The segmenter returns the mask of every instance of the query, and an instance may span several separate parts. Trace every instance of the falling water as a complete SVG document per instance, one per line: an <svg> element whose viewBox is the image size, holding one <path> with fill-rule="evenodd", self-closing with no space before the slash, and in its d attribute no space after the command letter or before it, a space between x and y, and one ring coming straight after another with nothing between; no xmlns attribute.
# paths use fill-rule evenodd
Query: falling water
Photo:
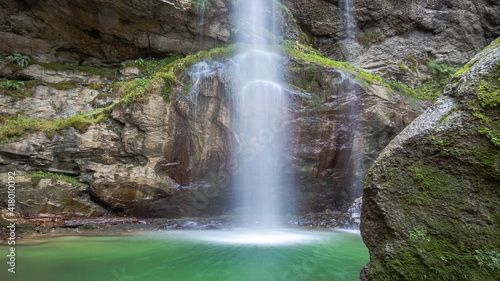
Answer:
<svg viewBox="0 0 500 281"><path fill-rule="evenodd" d="M341 181L344 186L344 191L351 200L353 196L359 196L358 192L362 192L364 180L364 176L359 174L362 171L360 155L361 150L359 142L360 136L356 137L356 132L359 124L361 105L360 96L356 93L356 89L350 84L347 84L343 94L349 95L351 100L347 116L347 138L346 142L352 144L351 150L347 152L351 160L342 165L347 165L347 170L354 171L353 173L346 173ZM357 44L355 40L356 38L356 32L357 22L355 18L354 9L355 0L344 0L346 23L346 50L348 62L354 62L356 59L355 49ZM362 197L355 199L348 211L349 216L351 219L351 228L359 230L361 211Z"/></svg>
<svg viewBox="0 0 500 281"><path fill-rule="evenodd" d="M256 224L267 228L276 226L281 213L280 198L280 189L283 185L284 177L283 169L285 164L284 149L287 139L283 124L286 119L286 109L287 99L280 82L281 65L283 60L282 56L272 51L267 44L264 31L273 30L272 21L266 17L267 12L272 11L272 1L260 0L242 1L238 11L240 27L244 31L238 40L244 43L235 57L237 88L235 98L235 107L236 125L235 132L236 146L240 150L236 153L235 185L239 194L236 204L242 208L243 216L247 226Z"/></svg>
<svg viewBox="0 0 500 281"><path fill-rule="evenodd" d="M354 16L354 1L356 0L344 0L344 5L346 21L346 39L347 61L352 62L354 59L353 55L354 56L353 52L355 40L356 32L356 28L357 24L356 20Z"/></svg>

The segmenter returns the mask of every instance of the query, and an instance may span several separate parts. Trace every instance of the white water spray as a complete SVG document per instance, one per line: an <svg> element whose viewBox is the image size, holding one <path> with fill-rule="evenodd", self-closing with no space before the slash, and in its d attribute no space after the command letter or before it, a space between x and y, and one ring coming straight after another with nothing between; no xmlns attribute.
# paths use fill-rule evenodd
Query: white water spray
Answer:
<svg viewBox="0 0 500 281"><path fill-rule="evenodd" d="M244 43L233 60L236 66L235 76L237 80L235 98L235 131L236 147L240 147L235 159L236 165L235 184L238 194L237 204L242 210L242 215L247 226L257 225L261 227L270 228L276 227L278 223L278 218L282 213L280 203L280 190L283 186L285 158L284 149L286 145L287 135L284 126L286 119L287 98L280 83L281 69L283 57L270 49L264 32L274 29L272 21L265 15L273 13L273 1L259 0L241 2L237 14L242 32L239 41Z"/></svg>

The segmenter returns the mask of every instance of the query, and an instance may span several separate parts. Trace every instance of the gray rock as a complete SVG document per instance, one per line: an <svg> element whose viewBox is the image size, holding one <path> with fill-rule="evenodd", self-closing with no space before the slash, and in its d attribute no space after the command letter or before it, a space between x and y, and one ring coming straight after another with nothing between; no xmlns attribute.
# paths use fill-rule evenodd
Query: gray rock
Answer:
<svg viewBox="0 0 500 281"><path fill-rule="evenodd" d="M74 176L87 187L86 192L92 208L102 208L113 214L171 217L209 215L218 215L230 209L231 199L236 195L231 182L232 174L238 171L233 162L234 156L241 148L233 141L239 137L233 134L233 104L229 94L231 82L230 72L214 71L215 75L201 76L196 91L185 93L183 84L192 83L190 75L180 75L180 83L168 99L163 99L159 88L150 93L148 98L142 101L114 107L107 122L92 125L82 132L72 128L63 130L50 139L42 132L11 139L10 143L0 144L0 155L7 158L5 169L44 170ZM286 82L304 91L288 89L291 102L288 110L291 114L288 126L295 134L286 153L290 158L287 173L294 175L287 186L282 187L282 200L287 206L298 205L298 209L288 211L303 213L328 209L347 209L352 200L360 196L362 181L369 166L390 139L419 114L420 106L412 100L398 96L376 82L368 89L338 70L290 61L288 66L290 70ZM38 86L49 90L34 95L31 99L60 104L42 113L28 106L25 115L47 117L78 113L67 110L61 100L70 93L83 93L77 102L88 103L94 95L85 96L85 87L79 86L76 90L60 91L51 96L49 87ZM50 201L55 206L65 206L61 197L55 197ZM231 64L221 59L214 67L223 69ZM42 211L42 207L32 208L22 205L25 212ZM76 214L76 209L61 207L61 212ZM290 191L290 186L298 186L298 190ZM29 99L15 101L28 104ZM40 202L45 197L36 197Z"/></svg>
<svg viewBox="0 0 500 281"><path fill-rule="evenodd" d="M445 280L453 276L470 276L470 280L494 280L499 278L492 264L479 266L477 262L492 259L499 253L491 249L499 249L500 242L496 237L500 230L499 212L500 198L498 191L500 184L500 127L498 121L500 101L498 95L500 88L500 38L480 53L455 75L445 90L444 97L405 128L383 151L370 169L365 184L361 217L361 231L363 239L370 252L370 268L363 273L370 280L388 280L395 278L402 280L421 280L422 276L435 280Z"/></svg>
<svg viewBox="0 0 500 281"><path fill-rule="evenodd" d="M337 60L346 60L351 54L355 64L373 73L395 79L394 70L398 72L399 77L408 75L393 67L412 55L420 61L424 71L426 70L426 59L430 58L442 63L459 66L465 63L500 34L500 3L493 1L458 0L454 1L434 0L415 0L402 2L394 0L374 2L367 0L354 0L354 16L357 23L355 43L347 39L344 1L300 0L288 0L283 2L290 9L302 29L311 33L316 39L315 47L331 58ZM407 83L411 84L416 81L417 85L430 78L426 75L416 77L411 77ZM350 50L345 46L351 46Z"/></svg>

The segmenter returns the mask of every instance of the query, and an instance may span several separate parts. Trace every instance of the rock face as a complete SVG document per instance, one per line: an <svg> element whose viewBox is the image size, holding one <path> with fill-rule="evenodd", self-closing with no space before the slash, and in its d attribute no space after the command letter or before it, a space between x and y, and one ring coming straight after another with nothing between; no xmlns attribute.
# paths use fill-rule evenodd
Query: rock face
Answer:
<svg viewBox="0 0 500 281"><path fill-rule="evenodd" d="M114 1L90 0L65 1L61 0L36 1L32 0L21 1L7 0L0 7L0 35L2 39L0 54L7 55L18 53L34 57L39 61L51 61L76 62L83 64L117 63L128 60L156 56L163 56L175 53L187 54L214 47L221 44L233 42L238 32L231 13L237 4L230 1L155 0L118 2ZM300 29L283 9L277 11L272 18L280 22L284 29L277 33L291 40L300 40ZM195 3L209 3L203 7Z"/></svg>
<svg viewBox="0 0 500 281"><path fill-rule="evenodd" d="M355 42L348 43L346 27L345 1L303 0L287 0L283 3L289 7L298 24L316 38L314 46L331 58L337 60L344 60L350 55L355 58L354 63L368 71L393 79L398 79L408 74L398 64L413 60L414 66L405 65L409 69L416 68L410 80L421 82L430 79L426 72L427 58L460 67L500 34L500 5L499 1L478 0L414 0L402 2L398 0L387 0L375 2L368 0L355 0L349 1L353 7Z"/></svg>
<svg viewBox="0 0 500 281"><path fill-rule="evenodd" d="M20 210L27 213L46 212L73 215L123 214L128 215L174 217L192 215L216 215L229 209L232 196L233 155L240 150L233 145L237 138L232 131L232 104L229 77L219 72L201 77L192 69L179 75L180 84L168 98L156 88L148 99L113 108L105 122L61 130L54 134L39 132L23 135L0 145L0 172L19 171L26 180L19 188ZM38 62L22 70L5 62L0 67L0 76L10 79L36 82L31 95L23 98L0 93L0 115L12 117L21 112L24 117L44 121L75 117L108 107L119 98L110 87L117 81L131 81L146 75L134 67L123 68L111 77L84 71L47 69L42 63L55 60L88 65L112 64L140 57L192 52L245 37L245 29L237 30L230 11L238 8L238 3L231 1L201 1L207 4L203 10L190 0L153 0L122 3L97 0L58 1L4 1L0 7L3 20L0 24L0 34L3 39L0 49L2 56L17 53L33 56ZM360 196L363 180L368 168L386 144L420 113L420 104L397 95L377 83L367 87L340 71L317 65L298 63L291 59L285 81L291 86L290 121L289 126L295 137L290 142L289 186L298 186L298 190L283 189L283 203L299 208L290 212L304 213L329 209L347 209L354 199ZM307 40L285 6L278 5L276 10L264 10L282 28L264 36L273 42L278 37L294 41ZM49 183L48 178L30 185L32 171L44 171L76 177L80 183L71 191L66 181L49 177L51 183L61 188L63 196L51 199L39 192L31 194L28 190L40 188ZM329 28L341 29L336 21L311 33L328 33ZM227 60L209 62L208 68L224 68ZM83 207L79 211L68 201L73 196ZM300 9L286 2L305 24ZM318 15L323 17L334 5L323 3L329 7ZM304 3L303 9L312 13L310 4Z"/></svg>
<svg viewBox="0 0 500 281"><path fill-rule="evenodd" d="M81 61L91 58L109 62L119 62L131 59L148 56L155 53L196 51L228 40L231 26L228 21L221 19L217 24L216 30L209 31L204 42L196 42L195 37L202 34L190 27L201 21L190 0L182 0L164 1L156 0L124 2L102 1L61 1L57 0L41 1L29 1L4 1L0 9L3 21L0 27L0 32L3 42L0 53L11 54L13 51L27 55L35 55L38 60ZM217 13L211 13L204 19L223 18L227 10L224 3L218 0ZM208 30L214 26L206 26Z"/></svg>
<svg viewBox="0 0 500 281"><path fill-rule="evenodd" d="M361 223L361 230L364 241L370 251L371 260L368 274L369 280L452 280L456 278L467 280L498 280L499 270L498 266L500 222L499 218L500 192L500 39L497 39L456 74L447 88L443 97L430 109L420 116L392 141L375 162L367 176L364 190Z"/></svg>
<svg viewBox="0 0 500 281"><path fill-rule="evenodd" d="M231 209L231 198L235 196L231 179L234 170L233 155L242 149L234 145L238 137L233 133L230 60L202 61L178 75L180 84L166 97L160 88L154 88L147 99L114 107L107 120L79 130L72 127L51 135L43 132L22 135L0 145L1 172L18 171L27 179L18 188L19 209L25 213L50 212L72 216L118 214L153 217L158 216L168 217L216 215ZM288 90L291 99L289 129L294 133L288 154L291 158L289 163L290 185L282 189L284 205L300 207L289 212L304 213L329 209L346 209L354 199L361 195L362 181L370 164L387 143L419 114L421 107L410 99L400 97L377 83L367 88L341 71L317 65L308 65L289 60L286 83L294 87ZM34 65L20 71L24 76L45 83L35 87L30 97L20 98L0 93L0 98L8 102L8 106L0 107L2 116L10 116L21 109L24 116L46 120L83 114L107 105L121 94L94 89L84 81L91 76L78 72L65 72L56 77L51 70L40 71L40 66ZM48 177L30 185L30 178L36 170L76 177L80 183L70 190L70 184ZM81 82L74 89L58 90L54 88L60 80L55 79L68 77ZM66 195L49 199L42 191L33 193L29 190L44 190L50 182L54 182L54 190L63 189ZM93 83L105 84L114 82L103 77L93 77ZM124 68L119 79L127 79L127 73L137 73L133 68ZM83 206L80 211L76 206L75 200ZM298 190L290 190L290 186L299 186ZM41 107L32 105L50 105Z"/></svg>
<svg viewBox="0 0 500 281"><path fill-rule="evenodd" d="M293 62L289 65L290 72L289 83L302 90L306 93L295 95L293 101L293 113L290 126L295 137L292 140L292 169L289 174L294 175L298 190L295 196L300 213L314 211L318 212L328 209L347 209L357 197L361 196L364 178L369 168L380 152L397 133L419 115L420 107L416 101L395 95L382 85L374 84L369 88L364 87L340 71L312 65L298 65Z"/></svg>
<svg viewBox="0 0 500 281"><path fill-rule="evenodd" d="M188 101L184 99L164 101L157 90L147 101L135 103L127 107L118 107L111 112L111 117L108 121L90 126L87 130L80 131L74 128L65 129L51 138L42 132L11 139L9 143L0 144L1 172L6 175L8 171L19 171L21 175L17 189L18 210L23 213L34 213L47 212L72 216L118 214L145 216L166 216L199 215L202 210L206 214L216 214L224 208L219 201L227 184L223 180L228 172L224 170L224 164L230 162L230 121L228 114L231 105L228 101L219 81L215 78L199 97L196 109L201 118L195 118ZM102 93L83 86L67 90L55 90L51 84L35 87L33 97L17 98L1 93L2 99L11 100L9 106L2 109L2 115L9 116L13 111L24 110L23 114L28 117L46 120L65 117L68 95L88 91L97 93L84 98L76 99L71 116L88 112L83 109L78 110L78 104L95 103L102 99ZM81 184L75 185L59 180L43 179L33 185L29 180L34 169L77 177ZM52 71L42 71L47 75L36 77L41 72L24 69L24 74L43 81ZM47 104L41 112L37 106L27 106L33 104ZM75 207L71 200L81 202L81 208ZM47 98L39 93L52 92ZM105 83L106 79L98 78L99 83ZM50 191L46 189L51 185Z"/></svg>
<svg viewBox="0 0 500 281"><path fill-rule="evenodd" d="M236 19L232 17L232 11L238 8L238 2L225 0L209 1L174 0L170 1L158 0L119 2L96 0L82 0L72 1L56 0L38 1L30 0L20 1L6 0L0 7L0 35L2 39L0 55L19 53L35 57L39 61L59 61L86 64L118 63L126 60L179 53L191 53L233 41L245 31L236 29ZM352 0L355 37L355 41L347 44L345 1L301 0L286 0L282 3L290 9L291 15L280 6L270 17L279 22L282 28L277 35L289 40L307 41L297 24L310 35L315 46L332 59L345 60L350 53L357 65L369 71L394 79L409 76L406 82L414 81L418 83L431 79L426 71L427 58L431 58L440 63L462 65L500 34L500 7L497 1L456 0L452 1L418 0L407 1L403 4L396 0L382 1L376 5L367 0ZM405 73L399 63L404 63L411 73Z"/></svg>

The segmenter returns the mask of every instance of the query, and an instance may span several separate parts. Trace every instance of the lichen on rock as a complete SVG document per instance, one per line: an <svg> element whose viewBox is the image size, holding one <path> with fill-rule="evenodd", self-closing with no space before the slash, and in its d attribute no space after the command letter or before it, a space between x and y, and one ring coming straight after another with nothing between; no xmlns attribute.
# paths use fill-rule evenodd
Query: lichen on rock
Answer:
<svg viewBox="0 0 500 281"><path fill-rule="evenodd" d="M371 260L368 275L370 280L458 280L497 280L499 272L481 263L485 253L498 253L500 246L500 220L498 215L500 203L500 148L494 142L498 129L500 112L497 93L499 80L500 50L498 40L481 52L461 71L454 77L440 100L432 107L414 121L384 149L368 173L364 189L361 228L363 238L370 251Z"/></svg>

